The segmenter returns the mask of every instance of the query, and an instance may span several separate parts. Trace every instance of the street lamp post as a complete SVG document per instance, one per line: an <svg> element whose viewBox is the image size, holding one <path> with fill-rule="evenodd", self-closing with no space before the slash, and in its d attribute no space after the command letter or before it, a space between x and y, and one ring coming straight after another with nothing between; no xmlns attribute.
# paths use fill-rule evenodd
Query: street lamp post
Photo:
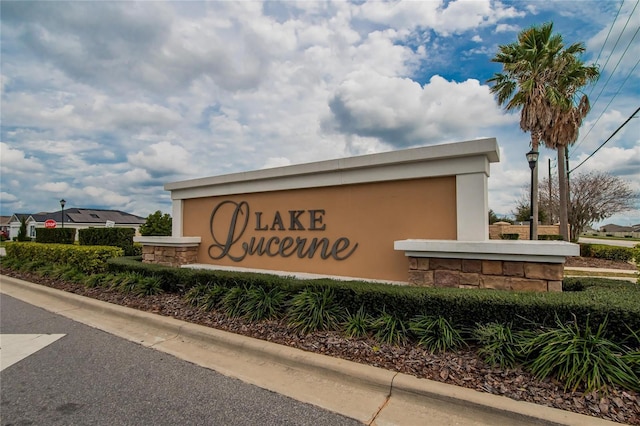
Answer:
<svg viewBox="0 0 640 426"><path fill-rule="evenodd" d="M533 240L533 223L534 219L533 215L534 189L534 170L539 156L539 152L535 151L533 149L527 153L526 156L531 172L531 186L530 209L530 240Z"/></svg>
<svg viewBox="0 0 640 426"><path fill-rule="evenodd" d="M64 228L64 207L66 203L67 202L63 199L60 200L61 209L62 223L61 221L62 227L63 230Z"/></svg>

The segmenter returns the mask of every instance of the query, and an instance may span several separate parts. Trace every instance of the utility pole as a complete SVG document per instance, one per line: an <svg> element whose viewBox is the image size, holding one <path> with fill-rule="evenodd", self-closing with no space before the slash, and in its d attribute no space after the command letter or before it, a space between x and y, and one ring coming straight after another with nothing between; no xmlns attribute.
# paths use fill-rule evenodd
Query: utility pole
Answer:
<svg viewBox="0 0 640 426"><path fill-rule="evenodd" d="M551 158L549 158L548 161L548 184L549 188L548 197L548 215L549 225L553 225L554 221L553 220L552 199L552 190L551 169Z"/></svg>

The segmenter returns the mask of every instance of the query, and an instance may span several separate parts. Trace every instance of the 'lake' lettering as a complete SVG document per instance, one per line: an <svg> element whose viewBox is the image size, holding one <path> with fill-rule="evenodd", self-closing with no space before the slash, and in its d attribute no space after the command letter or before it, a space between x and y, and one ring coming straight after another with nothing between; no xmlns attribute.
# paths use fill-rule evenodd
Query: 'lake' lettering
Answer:
<svg viewBox="0 0 640 426"><path fill-rule="evenodd" d="M238 203L228 200L217 205L212 212L210 219L210 232L214 242L208 249L208 254L212 259L217 260L227 257L236 262L244 260L247 256L290 257L294 255L301 259L306 258L311 259L318 256L322 259L344 260L351 256L358 247L358 242L352 245L349 239L345 237L341 237L332 242L327 238L310 238L286 236L252 237L247 241L241 241L249 223L250 213L249 205L245 200ZM263 217L263 212L255 212L255 231L323 231L327 229L324 221L325 209L316 210L289 210L285 220L278 210L270 221ZM219 214L223 206L229 206L233 211L228 223L219 223L223 220ZM226 236L216 235L215 229L226 229Z"/></svg>

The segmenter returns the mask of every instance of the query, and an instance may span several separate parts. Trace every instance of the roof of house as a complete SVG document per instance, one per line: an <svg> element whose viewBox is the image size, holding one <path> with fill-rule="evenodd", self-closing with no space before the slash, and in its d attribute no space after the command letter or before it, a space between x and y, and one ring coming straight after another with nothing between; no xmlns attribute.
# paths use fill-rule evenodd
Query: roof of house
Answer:
<svg viewBox="0 0 640 426"><path fill-rule="evenodd" d="M599 229L605 230L607 232L631 232L635 229L631 226L623 226L615 224L608 224L603 226Z"/></svg>
<svg viewBox="0 0 640 426"><path fill-rule="evenodd" d="M88 209L76 208L64 209L64 223L90 223L103 224L108 221L112 221L118 224L140 225L146 222L145 218L117 210ZM19 220L23 217L31 217L37 222L43 222L49 219L53 219L57 222L62 222L62 211L54 212L43 212L31 214L17 213L13 215Z"/></svg>

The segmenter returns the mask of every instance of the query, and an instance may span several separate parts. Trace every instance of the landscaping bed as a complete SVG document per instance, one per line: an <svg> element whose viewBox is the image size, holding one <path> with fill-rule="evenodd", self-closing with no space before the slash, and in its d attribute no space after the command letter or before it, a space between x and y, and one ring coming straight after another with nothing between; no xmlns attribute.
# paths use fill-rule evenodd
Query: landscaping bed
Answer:
<svg viewBox="0 0 640 426"><path fill-rule="evenodd" d="M566 267L585 267L592 268L615 269L636 271L637 267L634 263L627 261L620 261L591 257L576 257L567 257L565 264Z"/></svg>
<svg viewBox="0 0 640 426"><path fill-rule="evenodd" d="M340 332L315 331L305 334L296 332L283 320L267 320L252 322L242 318L232 318L218 311L207 311L192 307L180 294L168 293L145 296L136 296L104 287L91 287L63 280L46 278L33 273L15 271L3 268L3 274L101 300L215 328L305 350L345 359L403 373L521 400L633 425L640 425L640 394L613 386L604 394L565 391L563 384L551 379L539 380L529 373L518 368L504 369L491 367L482 361L473 346L452 352L431 353L415 345L385 345L371 338L347 338Z"/></svg>

